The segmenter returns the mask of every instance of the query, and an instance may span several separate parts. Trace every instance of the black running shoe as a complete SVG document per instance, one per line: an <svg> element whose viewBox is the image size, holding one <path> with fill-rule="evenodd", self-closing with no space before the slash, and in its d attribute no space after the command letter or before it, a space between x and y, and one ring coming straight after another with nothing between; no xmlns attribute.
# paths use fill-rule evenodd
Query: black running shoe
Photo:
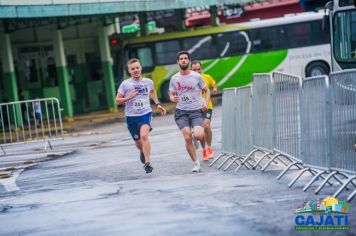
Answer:
<svg viewBox="0 0 356 236"><path fill-rule="evenodd" d="M144 153L141 152L140 155L140 160L144 165L145 161L145 158Z"/></svg>
<svg viewBox="0 0 356 236"><path fill-rule="evenodd" d="M147 162L143 167L145 170L147 174L152 172L153 171L153 167L151 166L149 162Z"/></svg>

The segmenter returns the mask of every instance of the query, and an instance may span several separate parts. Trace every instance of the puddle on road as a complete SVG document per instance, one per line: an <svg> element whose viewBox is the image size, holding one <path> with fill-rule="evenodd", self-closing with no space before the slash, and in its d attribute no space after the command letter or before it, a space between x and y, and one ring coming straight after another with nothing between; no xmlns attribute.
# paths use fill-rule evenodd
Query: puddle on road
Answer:
<svg viewBox="0 0 356 236"><path fill-rule="evenodd" d="M58 158L67 156L76 153L75 149L74 151L64 152L54 153L50 153L44 156L34 160L29 160L21 162L19 162L17 167L11 166L4 169L8 171L6 172L0 172L0 184L4 186L4 187L7 192L11 192L18 191L19 187L17 186L16 182L19 176L26 170L28 170L42 162L44 162L57 159Z"/></svg>

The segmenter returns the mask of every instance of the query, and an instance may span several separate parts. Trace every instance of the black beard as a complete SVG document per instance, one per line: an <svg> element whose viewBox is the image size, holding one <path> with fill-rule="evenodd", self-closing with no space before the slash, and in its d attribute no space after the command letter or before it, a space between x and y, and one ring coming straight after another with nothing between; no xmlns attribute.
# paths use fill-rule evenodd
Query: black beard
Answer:
<svg viewBox="0 0 356 236"><path fill-rule="evenodd" d="M184 66L183 65L179 65L180 69L183 70L187 70L189 68L189 64Z"/></svg>

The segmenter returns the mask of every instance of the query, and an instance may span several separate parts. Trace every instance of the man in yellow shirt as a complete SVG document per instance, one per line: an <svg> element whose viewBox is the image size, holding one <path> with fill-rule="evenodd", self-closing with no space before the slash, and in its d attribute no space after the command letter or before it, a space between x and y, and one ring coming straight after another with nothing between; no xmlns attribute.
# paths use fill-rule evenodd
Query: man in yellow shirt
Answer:
<svg viewBox="0 0 356 236"><path fill-rule="evenodd" d="M208 161L208 160L213 158L214 154L213 150L211 146L212 142L211 118L212 114L212 109L213 107L212 102L210 99L208 106L208 110L204 112L204 136L205 138L201 141L202 142L202 147L206 147L203 151L203 161ZM210 75L202 73L202 69L201 62L197 60L193 60L191 64L191 69L196 72L201 74L207 87L208 88L212 88L212 94L216 94L217 92L217 88L216 83L212 77ZM202 96L205 97L205 95L203 92Z"/></svg>

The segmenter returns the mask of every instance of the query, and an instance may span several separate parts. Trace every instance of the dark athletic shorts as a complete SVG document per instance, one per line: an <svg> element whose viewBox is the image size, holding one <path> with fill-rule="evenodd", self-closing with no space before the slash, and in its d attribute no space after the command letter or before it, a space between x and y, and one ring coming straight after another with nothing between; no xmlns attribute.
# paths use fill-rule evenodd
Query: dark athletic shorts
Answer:
<svg viewBox="0 0 356 236"><path fill-rule="evenodd" d="M179 129L183 129L185 127L190 127L199 126L203 127L204 119L202 111L200 109L198 110L191 110L191 111L176 109L175 114L175 121Z"/></svg>
<svg viewBox="0 0 356 236"><path fill-rule="evenodd" d="M135 141L140 139L140 129L143 124L146 124L150 126L150 131L152 130L151 125L152 116L152 112L150 112L146 114L141 116L126 116L126 119L127 127L132 137Z"/></svg>

